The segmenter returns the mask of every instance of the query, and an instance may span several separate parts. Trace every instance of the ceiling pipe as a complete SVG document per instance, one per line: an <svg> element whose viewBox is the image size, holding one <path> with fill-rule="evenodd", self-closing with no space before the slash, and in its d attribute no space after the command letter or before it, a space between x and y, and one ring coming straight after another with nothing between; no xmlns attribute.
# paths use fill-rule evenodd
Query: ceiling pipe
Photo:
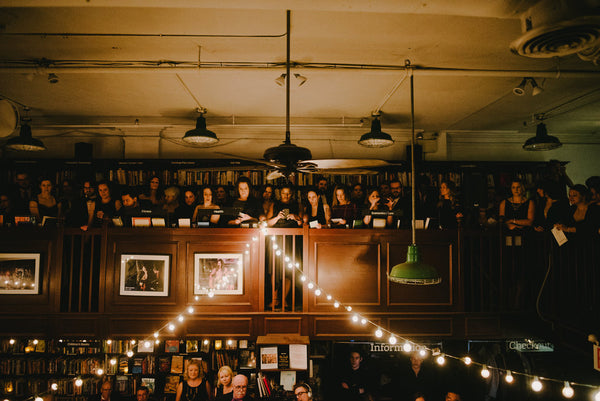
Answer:
<svg viewBox="0 0 600 401"><path fill-rule="evenodd" d="M515 77L532 76L539 78L557 79L561 78L584 79L596 79L600 77L600 72L584 71L559 71L509 70L483 70L439 68L420 68L414 67L413 76L446 76L453 77L457 76L472 77ZM204 64L185 67L172 67L168 66L160 67L61 67L56 66L44 68L44 73L70 73L74 74L126 73L197 73L199 68L205 68ZM265 63L252 67L247 63L239 67L231 66L219 67L212 63L208 63L209 67L220 70L232 70L230 71L265 69L281 69L286 65L270 65ZM33 67L0 67L0 74L12 73L25 74L38 74L40 70ZM384 73L407 70L404 66L388 66L384 67L374 66L360 66L362 67L344 68L339 69L356 69L374 71L380 71ZM335 70L335 64L328 67L323 63L319 69ZM296 69L308 68L292 63Z"/></svg>

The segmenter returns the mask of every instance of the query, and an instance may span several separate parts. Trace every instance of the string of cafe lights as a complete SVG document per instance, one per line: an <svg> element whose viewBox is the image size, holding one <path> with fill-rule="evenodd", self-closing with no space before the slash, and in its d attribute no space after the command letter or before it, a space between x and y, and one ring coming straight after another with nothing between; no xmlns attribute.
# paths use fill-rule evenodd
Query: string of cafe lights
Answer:
<svg viewBox="0 0 600 401"><path fill-rule="evenodd" d="M445 366L447 358L460 361L466 365L478 367L482 378L487 379L491 377L493 371L502 376L507 384L512 384L516 382L516 377L521 377L525 380L530 380L530 389L538 394L544 387L544 382L551 382L563 384L562 391L563 397L569 399L575 396L575 387L591 389L593 401L600 401L600 386L540 376L512 370L490 366L484 363L476 362L469 356L457 356L442 352L437 348L431 348L413 341L381 326L355 310L351 305L343 303L322 288L306 275L298 262L284 254L276 243L277 237L273 235L269 237L267 227L261 227L265 240L270 239L276 256L283 257L284 266L289 270L296 270L299 274L300 280L305 283L309 291L313 291L316 297L324 296L327 301L332 302L333 308L348 312L352 322L364 326L370 325L375 328L374 336L379 339L386 337L389 344L398 347L407 353L418 351L419 355L424 358L431 354L439 366ZM125 354L129 358L134 357L134 349L140 350L140 345L143 345L144 349L150 349L153 344L159 345L161 332L173 333L179 324L183 323L187 316L193 315L195 311L194 306L189 306L172 320L168 322L158 329L150 336L140 341L133 339L129 340L129 346ZM54 382L50 387L51 392L45 392L28 398L23 401L44 401L41 396L58 391L58 384ZM81 377L76 377L75 382L76 387L81 387L83 383ZM249 256L251 244L246 242L245 254ZM214 289L208 289L207 294L210 298L214 297ZM106 372L100 368L96 370L96 375L101 376ZM117 359L113 357L108 361L112 365L116 365ZM208 339L203 339L204 346L210 343ZM110 345L113 340L107 339L105 344ZM258 237L254 236L251 241L258 242ZM11 345L15 344L15 339L9 339ZM227 340L227 345L231 345L234 340ZM196 295L193 300L199 301L200 297ZM34 340L32 344L36 344L38 340Z"/></svg>

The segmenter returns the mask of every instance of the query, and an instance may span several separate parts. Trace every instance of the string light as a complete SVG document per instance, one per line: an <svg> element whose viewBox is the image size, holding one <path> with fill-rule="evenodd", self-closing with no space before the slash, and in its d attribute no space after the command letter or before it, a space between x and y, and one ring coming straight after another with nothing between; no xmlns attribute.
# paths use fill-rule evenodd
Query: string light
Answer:
<svg viewBox="0 0 600 401"><path fill-rule="evenodd" d="M321 291L321 290L317 288L315 291L315 294L316 296L320 296L322 292Z"/></svg>
<svg viewBox="0 0 600 401"><path fill-rule="evenodd" d="M463 358L463 362L468 366L471 365L472 361L472 359L468 356L467 356Z"/></svg>
<svg viewBox="0 0 600 401"><path fill-rule="evenodd" d="M383 334L382 330L378 328L375 332L375 336L379 338L380 338L384 335Z"/></svg>
<svg viewBox="0 0 600 401"><path fill-rule="evenodd" d="M135 345L136 344L136 340L133 339L130 341L131 345Z"/></svg>
<svg viewBox="0 0 600 401"><path fill-rule="evenodd" d="M339 308L340 305L338 301L335 301L333 305L334 305L335 308Z"/></svg>
<svg viewBox="0 0 600 401"><path fill-rule="evenodd" d="M531 386L532 390L536 392L540 392L542 390L543 386L541 382L537 376L536 375L533 381L532 380Z"/></svg>
<svg viewBox="0 0 600 401"><path fill-rule="evenodd" d="M403 346L403 351L408 353L409 352L412 350L412 345L407 341L406 341Z"/></svg>
<svg viewBox="0 0 600 401"><path fill-rule="evenodd" d="M129 350L130 351L127 351L126 355L130 358L134 355L133 351Z"/></svg>
<svg viewBox="0 0 600 401"><path fill-rule="evenodd" d="M314 284L311 282L309 282L307 286L308 286L309 289L313 289L314 288Z"/></svg>
<svg viewBox="0 0 600 401"><path fill-rule="evenodd" d="M396 344L397 340L395 336L393 335L391 335L388 341L392 345Z"/></svg>
<svg viewBox="0 0 600 401"><path fill-rule="evenodd" d="M443 366L445 363L445 357L443 355L439 355L436 359L436 362L439 364L437 365Z"/></svg>
<svg viewBox="0 0 600 401"><path fill-rule="evenodd" d="M326 297L326 298L329 302L332 298L332 296L328 294Z"/></svg>
<svg viewBox="0 0 600 401"><path fill-rule="evenodd" d="M352 311L352 307L350 306L346 306L346 309L348 312Z"/></svg>
<svg viewBox="0 0 600 401"><path fill-rule="evenodd" d="M358 314L357 316L356 314L352 316L352 321L354 322L358 322L359 320Z"/></svg>
<svg viewBox="0 0 600 401"><path fill-rule="evenodd" d="M110 364L114 366L115 364L116 366L117 360L115 358L111 358L113 359L110 359Z"/></svg>
<svg viewBox="0 0 600 401"><path fill-rule="evenodd" d="M510 384L513 383L514 379L510 370L508 370L505 377L505 381Z"/></svg>
<svg viewBox="0 0 600 401"><path fill-rule="evenodd" d="M183 315L179 315L177 318L179 322L183 322L184 321L184 317Z"/></svg>
<svg viewBox="0 0 600 401"><path fill-rule="evenodd" d="M154 338L158 338L159 336L159 332L154 332L154 335L153 333Z"/></svg>
<svg viewBox="0 0 600 401"><path fill-rule="evenodd" d="M361 324L364 325L366 325L368 323L367 319L363 318L361 320Z"/></svg>
<svg viewBox="0 0 600 401"><path fill-rule="evenodd" d="M574 391L572 387L570 386L569 382L565 381L564 384L564 386L562 390L562 393L565 398L572 398L574 395Z"/></svg>
<svg viewBox="0 0 600 401"><path fill-rule="evenodd" d="M51 390L53 391L57 391L58 389L58 384L54 382L51 385Z"/></svg>
<svg viewBox="0 0 600 401"><path fill-rule="evenodd" d="M81 378L77 378L75 381L75 385L78 387L81 387L83 383L83 380Z"/></svg>
<svg viewBox="0 0 600 401"><path fill-rule="evenodd" d="M490 372L485 365L480 372L482 377L485 378L489 378L490 376Z"/></svg>
<svg viewBox="0 0 600 401"><path fill-rule="evenodd" d="M104 374L104 370L101 368L99 368L96 373L98 376L102 376Z"/></svg>
<svg viewBox="0 0 600 401"><path fill-rule="evenodd" d="M169 332L170 331L174 331L175 329L175 325L171 323L168 325Z"/></svg>
<svg viewBox="0 0 600 401"><path fill-rule="evenodd" d="M11 338L9 341L10 346L11 345L14 345L16 341L14 341L16 340Z"/></svg>

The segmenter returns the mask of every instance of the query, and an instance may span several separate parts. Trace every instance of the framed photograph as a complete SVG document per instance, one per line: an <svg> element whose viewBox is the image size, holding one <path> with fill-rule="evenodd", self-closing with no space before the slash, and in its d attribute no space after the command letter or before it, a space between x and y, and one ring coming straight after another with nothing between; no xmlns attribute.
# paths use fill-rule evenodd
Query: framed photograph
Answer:
<svg viewBox="0 0 600 401"><path fill-rule="evenodd" d="M223 294L243 294L243 253L214 254L204 254L196 253L194 256L194 294L207 294L211 292L216 295Z"/></svg>
<svg viewBox="0 0 600 401"><path fill-rule="evenodd" d="M0 253L0 294L39 294L40 276L40 253Z"/></svg>
<svg viewBox="0 0 600 401"><path fill-rule="evenodd" d="M121 259L120 290L120 295L133 296L168 296L169 278L169 255L144 255L122 254Z"/></svg>

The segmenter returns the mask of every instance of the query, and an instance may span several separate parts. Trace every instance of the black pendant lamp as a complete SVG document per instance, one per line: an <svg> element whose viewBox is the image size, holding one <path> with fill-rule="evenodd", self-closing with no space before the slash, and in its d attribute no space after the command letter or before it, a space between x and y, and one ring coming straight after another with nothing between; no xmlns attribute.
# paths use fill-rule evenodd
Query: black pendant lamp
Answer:
<svg viewBox="0 0 600 401"><path fill-rule="evenodd" d="M414 109L414 89L412 69L410 67L410 87L411 109L411 123L412 127L411 144L411 186L412 208L412 243L408 248L406 262L394 266L391 271L388 277L389 281L402 284L415 285L432 285L441 283L441 278L436 269L432 266L421 262L419 252L416 243L415 212L416 194L415 176L416 178L414 150L415 144Z"/></svg>
<svg viewBox="0 0 600 401"><path fill-rule="evenodd" d="M211 131L206 128L206 121L204 117L204 112L197 119L196 124L196 128L191 130L187 131L182 139L187 143L191 144L204 145L211 145L217 143L219 140L214 132Z"/></svg>
<svg viewBox="0 0 600 401"><path fill-rule="evenodd" d="M371 131L362 135L358 143L363 146L367 147L376 148L380 148L390 146L394 144L394 141L389 134L381 131L381 124L379 119L379 115L373 115L373 119L371 125Z"/></svg>
<svg viewBox="0 0 600 401"><path fill-rule="evenodd" d="M541 151L550 150L558 148L562 146L562 144L558 138L550 135L548 135L545 123L538 123L536 130L536 136L528 139L523 146L523 149L530 151Z"/></svg>
<svg viewBox="0 0 600 401"><path fill-rule="evenodd" d="M42 141L32 137L32 133L31 128L29 124L23 121L20 128L20 133L18 137L13 137L7 141L5 147L8 149L19 151L41 151L46 150L46 148Z"/></svg>

